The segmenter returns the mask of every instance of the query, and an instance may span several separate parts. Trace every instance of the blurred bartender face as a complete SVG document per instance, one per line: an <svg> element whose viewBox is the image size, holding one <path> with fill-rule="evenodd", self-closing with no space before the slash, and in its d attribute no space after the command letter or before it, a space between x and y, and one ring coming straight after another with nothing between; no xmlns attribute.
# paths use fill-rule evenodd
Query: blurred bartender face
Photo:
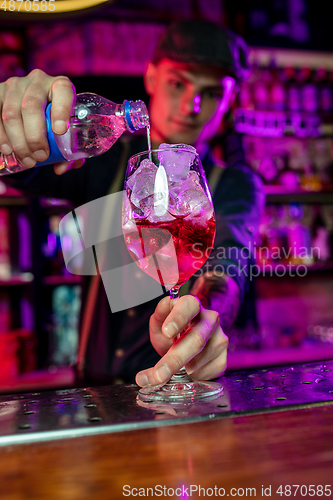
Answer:
<svg viewBox="0 0 333 500"><path fill-rule="evenodd" d="M222 69L217 67L195 64L180 63L164 58L156 64L150 63L145 74L145 84L146 90L150 97L149 111L151 124L151 137L155 147L162 142L169 143L181 143L190 144L198 147L216 134L223 116L229 107L234 93L235 80Z"/></svg>

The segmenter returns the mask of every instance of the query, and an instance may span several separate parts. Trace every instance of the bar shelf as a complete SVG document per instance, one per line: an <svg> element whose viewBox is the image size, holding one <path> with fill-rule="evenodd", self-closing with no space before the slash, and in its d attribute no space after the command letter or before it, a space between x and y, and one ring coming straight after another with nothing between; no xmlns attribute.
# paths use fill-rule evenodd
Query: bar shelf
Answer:
<svg viewBox="0 0 333 500"><path fill-rule="evenodd" d="M32 283L34 279L34 277L32 273L27 272L27 273L14 274L11 276L7 278L0 278L0 287L15 286L21 286L28 285Z"/></svg>
<svg viewBox="0 0 333 500"><path fill-rule="evenodd" d="M326 262L310 264L306 264L301 262L297 263L276 262L267 262L265 265L257 264L259 268L260 272L260 276L275 276L280 277L286 275L287 271L294 274L298 271L300 266L306 273L310 272L312 273L317 272L333 272L333 262ZM279 274L283 270L286 274ZM273 273L267 272L271 270ZM303 276L303 273L300 275Z"/></svg>
<svg viewBox="0 0 333 500"><path fill-rule="evenodd" d="M333 204L333 186L330 186L317 190L310 191L300 187L296 189L288 190L285 186L273 185L264 185L264 191L266 195L266 202L271 204L278 203L282 203L297 202L307 204Z"/></svg>
<svg viewBox="0 0 333 500"><path fill-rule="evenodd" d="M72 285L81 284L83 278L79 275L51 275L49 276L44 276L42 281L44 285L54 286L65 285Z"/></svg>
<svg viewBox="0 0 333 500"><path fill-rule="evenodd" d="M234 109L234 123L236 132L252 135L267 137L282 137L286 135L293 135L300 138L323 137L333 137L333 115L317 113L278 111L262 110L264 111L240 108Z"/></svg>

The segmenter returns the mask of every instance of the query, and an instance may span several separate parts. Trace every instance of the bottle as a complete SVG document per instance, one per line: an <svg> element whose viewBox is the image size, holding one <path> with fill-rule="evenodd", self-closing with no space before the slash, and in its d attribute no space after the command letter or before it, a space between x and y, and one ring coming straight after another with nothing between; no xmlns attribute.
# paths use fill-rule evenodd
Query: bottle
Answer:
<svg viewBox="0 0 333 500"><path fill-rule="evenodd" d="M323 113L328 113L332 112L333 108L333 90L331 85L330 87L330 77L329 73L326 69L321 67L322 68L318 68L316 76L316 82L318 90L318 99L319 111Z"/></svg>
<svg viewBox="0 0 333 500"><path fill-rule="evenodd" d="M269 68L263 65L259 70L257 79L254 83L254 89L253 93L255 106L255 109L259 111L267 111L269 108L269 93L271 82L271 76Z"/></svg>
<svg viewBox="0 0 333 500"><path fill-rule="evenodd" d="M302 111L312 113L318 112L318 90L316 84L315 85L314 72L308 67L303 67L300 72L299 79L301 83L301 107Z"/></svg>
<svg viewBox="0 0 333 500"><path fill-rule="evenodd" d="M277 237L278 241L279 257L280 263L284 264L289 262L290 253L289 249L288 230L288 226L290 221L288 209L288 205L276 205L276 217Z"/></svg>
<svg viewBox="0 0 333 500"><path fill-rule="evenodd" d="M290 252L290 256L289 261L293 264L311 264L311 237L309 227L304 224L304 209L299 203L291 202L289 208L290 222L288 228L288 241Z"/></svg>
<svg viewBox="0 0 333 500"><path fill-rule="evenodd" d="M285 70L286 74L286 78L287 82L286 81L287 104L287 109L290 111L300 111L300 91L297 79L297 69L291 66L287 66Z"/></svg>
<svg viewBox="0 0 333 500"><path fill-rule="evenodd" d="M322 188L322 186L320 178L317 173L314 165L309 162L311 161L307 161L304 166L304 171L301 180L301 187L306 190L309 191L320 191Z"/></svg>
<svg viewBox="0 0 333 500"><path fill-rule="evenodd" d="M327 261L330 256L329 239L329 235L326 226L321 207L319 205L314 208L314 216L311 229L312 235L312 246L311 250L315 260L318 261Z"/></svg>
<svg viewBox="0 0 333 500"><path fill-rule="evenodd" d="M74 113L70 120L69 128L65 134L61 135L54 134L51 127L51 104L47 105L46 114L47 136L50 149L50 156L43 162L39 162L34 166L40 166L65 161L97 156L109 150L120 136L126 131L133 132L141 128L149 127L149 120L147 108L143 101L125 101L121 104L116 104L102 97L92 93L77 94ZM7 156L0 153L0 176L26 170L19 162L14 153Z"/></svg>
<svg viewBox="0 0 333 500"><path fill-rule="evenodd" d="M272 67L272 83L270 91L270 109L274 111L284 111L286 108L286 95L285 88L286 78L286 74L283 68L279 67L274 64Z"/></svg>

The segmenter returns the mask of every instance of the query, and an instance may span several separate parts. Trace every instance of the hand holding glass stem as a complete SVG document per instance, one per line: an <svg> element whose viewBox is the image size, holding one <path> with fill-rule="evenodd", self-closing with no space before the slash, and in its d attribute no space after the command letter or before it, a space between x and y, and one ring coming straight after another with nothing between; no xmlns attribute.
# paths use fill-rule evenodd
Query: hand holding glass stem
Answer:
<svg viewBox="0 0 333 500"><path fill-rule="evenodd" d="M212 369L217 352L225 351L227 340L220 327L217 313L203 308L198 299L192 296L185 296L179 299L179 289L207 260L214 241L215 233L215 220L213 206L207 182L199 157L192 146L181 145L161 145L159 150L137 154L129 160L126 174L123 210L123 229L126 245L132 258L141 269L170 291L170 300L167 296L158 305L150 321L150 332L153 346L163 357L153 369L140 372L137 376L137 382L144 387L140 391L140 397L145 400L181 401L198 399L220 394L222 390L221 384L192 381L183 368L167 382L180 365L187 364L187 370L206 378L205 371Z"/></svg>

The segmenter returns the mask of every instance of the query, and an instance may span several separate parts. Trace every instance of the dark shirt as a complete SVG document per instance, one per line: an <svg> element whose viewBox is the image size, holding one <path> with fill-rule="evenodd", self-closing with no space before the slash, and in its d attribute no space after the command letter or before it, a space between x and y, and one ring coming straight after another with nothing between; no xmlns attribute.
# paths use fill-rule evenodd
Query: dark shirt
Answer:
<svg viewBox="0 0 333 500"><path fill-rule="evenodd" d="M261 180L246 165L235 164L230 167L222 168L213 195L213 199L216 219L216 235L214 249L203 269L205 271L223 270L233 278L239 286L241 298L246 296L250 284L249 271L254 235L256 234L264 201ZM162 295L153 300L126 310L112 313L109 302L102 283L100 283L89 338L85 362L85 373L87 381L104 383L111 382L118 378L126 382L132 382L137 372L152 366L158 361L159 357L150 343L148 329L149 319ZM121 161L126 165L126 158L147 148L145 138L137 136L127 143L128 151L124 159L124 140L120 140L106 153L99 157L88 159L82 168L70 171L60 176L56 176L51 165L5 177L4 181L30 195L35 195L67 199L77 207L107 195ZM217 168L209 150L201 160L208 177L216 175ZM84 311L91 276L83 276L81 318Z"/></svg>

